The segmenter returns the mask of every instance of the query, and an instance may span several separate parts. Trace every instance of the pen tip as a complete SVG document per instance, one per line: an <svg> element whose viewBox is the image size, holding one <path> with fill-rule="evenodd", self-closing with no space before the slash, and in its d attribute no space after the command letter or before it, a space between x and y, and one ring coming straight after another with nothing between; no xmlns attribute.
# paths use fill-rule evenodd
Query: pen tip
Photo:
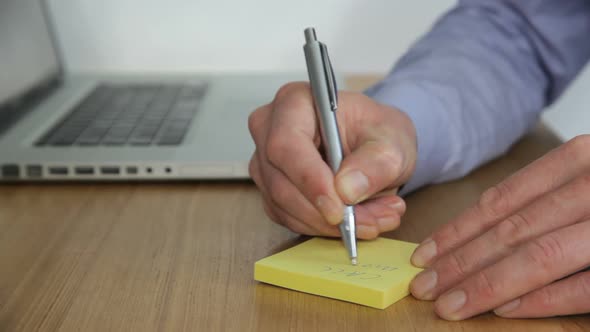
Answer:
<svg viewBox="0 0 590 332"><path fill-rule="evenodd" d="M357 265L357 258L355 257L353 258L351 258L351 264L355 266Z"/></svg>

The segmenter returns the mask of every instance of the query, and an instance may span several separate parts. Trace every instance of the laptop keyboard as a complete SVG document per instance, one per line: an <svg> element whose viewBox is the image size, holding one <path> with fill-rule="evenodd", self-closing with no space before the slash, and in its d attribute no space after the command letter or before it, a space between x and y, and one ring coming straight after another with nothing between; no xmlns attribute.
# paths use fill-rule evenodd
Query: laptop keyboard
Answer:
<svg viewBox="0 0 590 332"><path fill-rule="evenodd" d="M100 145L113 146L131 145L136 146L148 146L152 145L169 146L176 146L182 143L207 88L206 83L193 83L184 85L154 85L146 84L124 85L100 85L92 92L61 121L37 142L37 146L96 146Z"/></svg>

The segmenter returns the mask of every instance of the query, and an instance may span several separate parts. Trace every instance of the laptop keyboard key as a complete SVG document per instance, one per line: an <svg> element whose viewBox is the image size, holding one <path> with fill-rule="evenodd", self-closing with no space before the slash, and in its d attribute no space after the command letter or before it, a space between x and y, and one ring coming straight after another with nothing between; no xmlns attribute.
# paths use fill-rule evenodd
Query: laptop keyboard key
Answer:
<svg viewBox="0 0 590 332"><path fill-rule="evenodd" d="M134 145L145 145L150 144L156 135L156 134L160 126L154 125L144 125L135 129L132 134L130 138L129 142Z"/></svg>
<svg viewBox="0 0 590 332"><path fill-rule="evenodd" d="M183 142L184 135L176 135L174 136L164 136L159 139L157 143L159 145L166 146L179 145Z"/></svg>
<svg viewBox="0 0 590 332"><path fill-rule="evenodd" d="M106 124L101 125L99 122L98 124L94 124L83 132L81 136L76 140L77 143L83 145L97 145L105 134L106 134L109 128Z"/></svg>
<svg viewBox="0 0 590 332"><path fill-rule="evenodd" d="M101 143L108 145L120 145L125 144L134 127L133 125L125 125L117 124L110 129L102 140Z"/></svg>
<svg viewBox="0 0 590 332"><path fill-rule="evenodd" d="M49 139L47 143L50 145L59 146L67 146L71 145L76 141L77 137L78 136L70 135L64 135L60 136L56 136Z"/></svg>
<svg viewBox="0 0 590 332"><path fill-rule="evenodd" d="M189 85L184 86L181 90L179 94L179 99L201 99L206 91L207 87L207 83L201 82L203 83L192 83Z"/></svg>
<svg viewBox="0 0 590 332"><path fill-rule="evenodd" d="M119 84L99 86L64 118L62 122L58 124L38 141L37 145L46 145L65 146L77 144L82 145L149 145L153 144L166 145L177 145L182 143L207 87L206 83L192 82L187 85L172 84L164 85L151 84L131 85Z"/></svg>

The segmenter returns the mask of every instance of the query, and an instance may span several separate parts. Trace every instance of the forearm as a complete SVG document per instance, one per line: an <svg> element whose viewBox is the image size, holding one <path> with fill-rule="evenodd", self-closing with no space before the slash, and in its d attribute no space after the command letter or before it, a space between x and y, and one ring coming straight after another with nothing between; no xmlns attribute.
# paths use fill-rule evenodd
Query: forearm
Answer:
<svg viewBox="0 0 590 332"><path fill-rule="evenodd" d="M550 2L530 0L527 5L515 5L516 1L462 1L459 6L442 18L399 62L386 79L367 91L368 95L385 104L397 107L409 115L417 129L418 143L418 158L416 171L404 189L405 193L428 183L444 181L462 176L480 164L502 153L535 123L542 108L555 99L586 61L590 52L590 47L570 51L577 38L587 35L588 23L577 23L580 17L590 21L589 5L587 1L570 0L570 8L566 11L557 8L551 12L558 23L566 21L571 25L558 31L544 29L535 14L543 14L538 7ZM565 44L563 36L572 37ZM560 6L556 1L550 6Z"/></svg>

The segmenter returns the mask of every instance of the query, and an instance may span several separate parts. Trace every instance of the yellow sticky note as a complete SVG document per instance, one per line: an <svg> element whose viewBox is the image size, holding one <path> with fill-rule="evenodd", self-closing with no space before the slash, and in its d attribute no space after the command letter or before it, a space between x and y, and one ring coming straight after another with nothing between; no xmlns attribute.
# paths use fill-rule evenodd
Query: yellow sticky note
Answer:
<svg viewBox="0 0 590 332"><path fill-rule="evenodd" d="M411 265L410 256L418 244L382 238L371 241L358 241L358 266L352 266L341 241L337 239L314 238L294 247L255 262L255 280L295 290L360 304L381 309L385 308L409 294L409 284L413 277L422 270Z"/></svg>

